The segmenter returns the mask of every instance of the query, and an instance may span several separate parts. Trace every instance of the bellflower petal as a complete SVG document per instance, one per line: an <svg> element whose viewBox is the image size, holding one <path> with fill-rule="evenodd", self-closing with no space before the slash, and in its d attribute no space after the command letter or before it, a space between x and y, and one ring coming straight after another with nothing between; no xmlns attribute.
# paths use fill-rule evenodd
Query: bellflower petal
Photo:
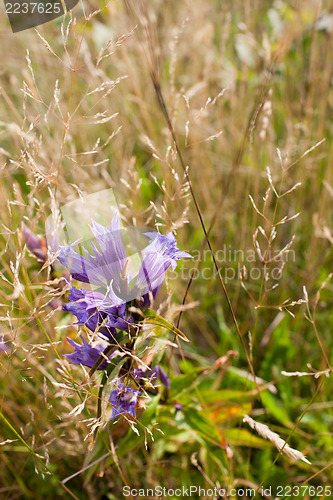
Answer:
<svg viewBox="0 0 333 500"><path fill-rule="evenodd" d="M118 306L113 305L108 296L96 291L91 291L84 289L78 289L72 285L68 297L71 301L64 304L64 310L70 312L78 318L77 325L84 325L92 331L95 332L103 323L104 325L100 332L106 337L111 338L116 335L116 328L120 330L128 330L129 326L133 321L132 317L126 318L126 308L125 304Z"/></svg>
<svg viewBox="0 0 333 500"><path fill-rule="evenodd" d="M158 365L158 376L162 384L168 389L170 389L170 382L169 378L167 374L162 367Z"/></svg>
<svg viewBox="0 0 333 500"><path fill-rule="evenodd" d="M175 269L177 262L180 258L192 258L192 256L186 252L180 251L177 247L177 242L175 237L171 231L165 235L158 233L151 232L149 233L145 233L145 236L150 240L150 244L145 248L144 253L157 253L170 258L172 262L172 268Z"/></svg>
<svg viewBox="0 0 333 500"><path fill-rule="evenodd" d="M151 253L146 256L143 261L139 270L139 272L135 282L135 286L140 290L148 290L152 292L161 285L164 279L166 273L168 269L172 263L172 260L168 256L164 256L158 253Z"/></svg>
<svg viewBox="0 0 333 500"><path fill-rule="evenodd" d="M87 283L108 287L112 281L117 282L123 271L126 261L125 251L122 243L119 219L116 215L113 219L110 227L104 227L93 220L91 228L99 247L99 250L94 243L91 244L92 254L85 249L84 250L87 257L83 257L73 250L72 245L60 247L60 254L58 259L70 272L74 279Z"/></svg>
<svg viewBox="0 0 333 500"><path fill-rule="evenodd" d="M161 284L159 284L151 293L147 293L142 296L142 298L141 309L145 309L151 307L152 303L155 299L161 287Z"/></svg>
<svg viewBox="0 0 333 500"><path fill-rule="evenodd" d="M104 350L103 346L99 346L93 347L88 344L82 336L80 337L83 343L84 344L79 344L75 342L75 341L68 337L67 340L75 349L73 353L64 355L66 357L70 360L71 364L79 365L81 364L89 368L92 368ZM98 368L99 370L103 370L107 369L108 363L105 359ZM112 355L108 358L111 359Z"/></svg>
<svg viewBox="0 0 333 500"><path fill-rule="evenodd" d="M73 250L72 246L60 246L60 253L58 259L69 271L73 278L79 281L93 284L100 285L101 281L105 286L105 279L103 273L99 267L93 262L83 257Z"/></svg>
<svg viewBox="0 0 333 500"><path fill-rule="evenodd" d="M115 215L111 223L111 227L104 227L94 221L93 220L91 228L101 251L99 252L94 245L95 256L90 258L95 259L96 265L102 268L107 279L108 285L112 280L116 280L122 275L126 261L126 257L121 235L120 223L117 215Z"/></svg>

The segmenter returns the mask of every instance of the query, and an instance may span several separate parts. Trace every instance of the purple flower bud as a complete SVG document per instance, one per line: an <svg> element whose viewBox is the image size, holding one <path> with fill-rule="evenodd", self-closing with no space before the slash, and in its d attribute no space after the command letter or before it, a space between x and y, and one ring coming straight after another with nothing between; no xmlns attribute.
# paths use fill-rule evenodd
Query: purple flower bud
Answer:
<svg viewBox="0 0 333 500"><path fill-rule="evenodd" d="M55 310L60 308L64 305L63 304L61 300L56 298L57 299L51 299L49 303L48 304L49 307Z"/></svg>
<svg viewBox="0 0 333 500"><path fill-rule="evenodd" d="M166 388L169 389L170 387L170 381L168 376L161 366L160 365L156 365L153 369L149 370L143 370L138 368L134 370L133 369L132 375L137 381L142 380L140 379L145 378L153 382L159 379Z"/></svg>
<svg viewBox="0 0 333 500"><path fill-rule="evenodd" d="M168 389L170 389L170 382L169 378L167 374L160 365L159 367L159 378L163 385Z"/></svg>
<svg viewBox="0 0 333 500"><path fill-rule="evenodd" d="M9 345L5 342L3 336L0 336L0 351L9 352L11 349Z"/></svg>
<svg viewBox="0 0 333 500"><path fill-rule="evenodd" d="M22 227L23 235L25 239L27 246L36 257L39 261L45 262L47 253L47 249L46 242L45 238L39 237L33 233L27 225L22 222Z"/></svg>
<svg viewBox="0 0 333 500"><path fill-rule="evenodd" d="M183 407L181 404L177 403L174 405L174 406L177 412L178 411L182 411Z"/></svg>

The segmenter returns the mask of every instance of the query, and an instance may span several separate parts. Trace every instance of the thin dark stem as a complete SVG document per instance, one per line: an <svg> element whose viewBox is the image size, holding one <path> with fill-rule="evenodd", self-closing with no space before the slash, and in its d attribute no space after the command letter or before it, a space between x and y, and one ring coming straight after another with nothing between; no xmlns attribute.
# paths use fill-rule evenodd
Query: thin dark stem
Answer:
<svg viewBox="0 0 333 500"><path fill-rule="evenodd" d="M191 194L205 237L204 243L206 241L210 251L216 271L218 275L232 318L234 324L243 350L252 375L255 382L255 376L252 364L249 357L244 341L242 337L238 323L223 279L218 266L213 249L212 248L209 237L201 212L200 208L189 177L188 170L185 164L173 126L164 100L160 85L156 78L156 74L152 70L151 76L157 97L159 103L166 121L176 148L182 168L184 172Z"/></svg>

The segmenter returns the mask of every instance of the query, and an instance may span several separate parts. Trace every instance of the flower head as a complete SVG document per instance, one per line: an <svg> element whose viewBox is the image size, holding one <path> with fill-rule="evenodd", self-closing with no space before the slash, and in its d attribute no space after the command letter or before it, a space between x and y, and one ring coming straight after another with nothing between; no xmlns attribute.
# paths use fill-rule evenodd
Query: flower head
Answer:
<svg viewBox="0 0 333 500"><path fill-rule="evenodd" d="M143 370L139 368L133 370L132 374L135 380L139 381L143 378L145 378L153 382L154 382L158 379L161 381L164 386L168 389L170 388L170 382L169 378L167 374L160 365L156 365L153 369L148 368L150 369Z"/></svg>
<svg viewBox="0 0 333 500"><path fill-rule="evenodd" d="M95 347L90 346L84 339L81 335L82 344L77 343L69 337L67 339L68 341L75 349L73 353L64 355L66 357L70 360L71 364L79 365L83 365L89 368L92 368L101 355L104 350L103 346L100 345ZM108 363L106 359L98 367L99 370L103 370L107 369ZM108 358L111 359L112 355Z"/></svg>
<svg viewBox="0 0 333 500"><path fill-rule="evenodd" d="M91 229L96 241L98 242L99 250L94 243L91 244L92 254L85 250L86 257L83 257L73 250L73 245L65 246L60 246L60 252L58 259L64 266L68 268L73 278L79 281L105 287L109 287L111 282L117 281L122 274L126 261L125 253L121 237L120 224L117 214L113 219L110 227L104 227L92 220Z"/></svg>
<svg viewBox="0 0 333 500"><path fill-rule="evenodd" d="M23 234L26 244L29 249L35 256L39 261L45 262L47 254L47 247L45 239L34 234L34 233L27 225L22 222L22 228Z"/></svg>
<svg viewBox="0 0 333 500"><path fill-rule="evenodd" d="M125 386L118 378L115 383L115 389L111 393L109 400L112 406L112 414L111 419L113 419L119 415L128 413L134 417L135 417L135 406L141 393L139 390L134 390L129 386Z"/></svg>
<svg viewBox="0 0 333 500"><path fill-rule="evenodd" d="M125 304L114 305L110 297L99 292L90 291L83 288L79 289L72 285L68 297L71 301L64 304L64 310L70 312L78 318L77 325L84 325L93 332L97 331L102 324L103 326L99 332L110 339L116 334L116 328L120 330L127 331L133 320L127 313Z"/></svg>
<svg viewBox="0 0 333 500"><path fill-rule="evenodd" d="M142 297L144 308L149 304L148 297L151 293L154 299L157 294L169 267L175 268L179 259L183 257L191 257L188 253L180 251L177 247L175 237L171 232L164 236L156 232L145 233L144 235L149 241L149 245L139 252L141 259L141 264L137 275L133 277L127 270L128 262L122 239L122 232L118 216L114 215L110 227L105 227L93 221L91 226L96 242L91 244L92 254L85 250L86 257L82 256L73 250L73 245L60 247L59 261L68 268L73 278L79 281L97 286L105 292L113 306L118 306Z"/></svg>
<svg viewBox="0 0 333 500"><path fill-rule="evenodd" d="M152 232L150 233L145 233L145 236L150 240L150 244L146 247L145 252L148 254L159 254L170 259L173 271L177 265L177 261L183 258L192 258L192 256L186 252L180 251L177 247L177 242L175 237L171 231L165 235L159 234L161 233Z"/></svg>

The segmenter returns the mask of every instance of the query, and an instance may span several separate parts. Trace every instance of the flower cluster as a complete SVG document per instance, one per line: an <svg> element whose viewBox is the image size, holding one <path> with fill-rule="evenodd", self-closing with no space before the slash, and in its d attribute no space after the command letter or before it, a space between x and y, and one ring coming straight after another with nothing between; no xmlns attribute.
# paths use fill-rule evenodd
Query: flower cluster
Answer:
<svg viewBox="0 0 333 500"><path fill-rule="evenodd" d="M128 262L122 237L122 232L118 215L115 215L109 227L105 227L92 220L91 229L95 239L91 246L91 253L84 249L85 257L74 251L73 245L60 247L58 259L68 270L75 280L92 285L94 290L72 286L68 296L69 302L63 305L65 310L76 316L78 325L83 325L96 334L105 343L115 341L120 331L124 335L131 333L139 326L137 320L130 311L131 306L143 310L150 307L160 288L169 267L175 269L178 259L185 257L191 257L188 253L180 251L177 247L176 237L170 232L166 236L156 232L143 233L149 244L140 252L141 264L137 274L133 277L128 271ZM66 357L74 364L81 364L89 368L96 367L100 370L106 370L113 355L107 356L103 346L92 347L82 338L83 344L79 344L69 339L70 344L76 349ZM141 392L124 385L118 377L114 382L116 388L111 392L110 401L113 409L112 419L122 413L128 413L135 417L135 405ZM154 382L158 377L167 388L170 384L167 375L159 365L144 371L137 369L131 371L131 377L138 386L144 378Z"/></svg>

